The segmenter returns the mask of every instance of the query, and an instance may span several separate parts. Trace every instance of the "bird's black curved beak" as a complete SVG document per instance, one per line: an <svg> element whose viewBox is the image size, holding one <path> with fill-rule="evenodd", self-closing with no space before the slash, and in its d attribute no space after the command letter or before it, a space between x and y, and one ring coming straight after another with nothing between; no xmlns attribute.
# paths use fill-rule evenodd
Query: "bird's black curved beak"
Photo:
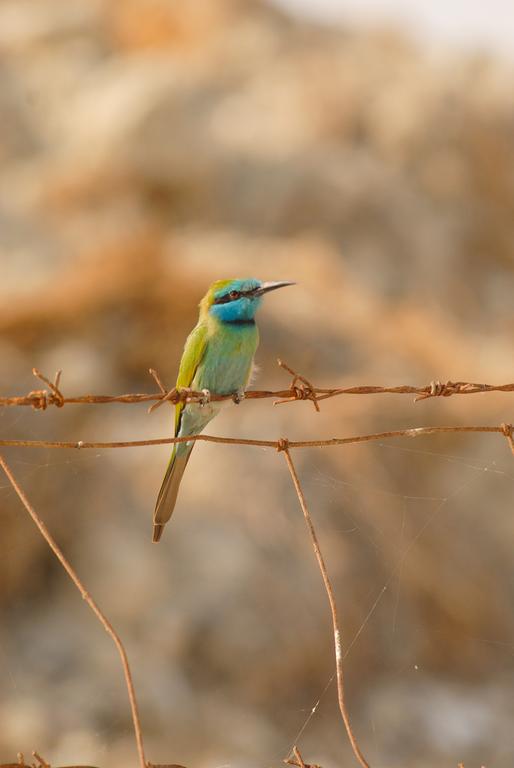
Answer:
<svg viewBox="0 0 514 768"><path fill-rule="evenodd" d="M284 287L293 285L297 284L295 282L287 281L280 281L278 282L265 282L261 284L259 288L255 291L254 295L259 296L271 291Z"/></svg>

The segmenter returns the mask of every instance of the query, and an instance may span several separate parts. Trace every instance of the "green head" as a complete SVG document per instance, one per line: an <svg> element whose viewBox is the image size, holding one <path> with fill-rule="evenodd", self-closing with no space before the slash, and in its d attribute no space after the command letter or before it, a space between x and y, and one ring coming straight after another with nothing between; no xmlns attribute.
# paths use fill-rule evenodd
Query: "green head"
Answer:
<svg viewBox="0 0 514 768"><path fill-rule="evenodd" d="M255 314L262 300L262 296L266 293L295 283L286 281L276 282L264 282L251 278L245 279L219 280L212 284L200 305L202 311L209 314L224 323L238 325L250 324L254 322Z"/></svg>

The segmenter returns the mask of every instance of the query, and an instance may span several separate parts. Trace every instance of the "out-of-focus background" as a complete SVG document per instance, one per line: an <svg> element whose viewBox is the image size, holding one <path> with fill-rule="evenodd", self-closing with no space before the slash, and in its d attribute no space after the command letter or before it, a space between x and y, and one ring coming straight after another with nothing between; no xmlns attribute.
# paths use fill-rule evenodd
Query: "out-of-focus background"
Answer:
<svg viewBox="0 0 514 768"><path fill-rule="evenodd" d="M153 391L150 365L171 385L200 297L215 277L238 276L296 280L297 286L267 297L261 313L260 384L268 388L289 383L274 361L280 356L319 385L426 383L435 378L503 382L514 379L514 121L513 12L510 2L489 2L481 17L477 4L416 2L318 3L283 1L282 8L239 0L1 0L0 5L0 391L18 395L39 386L29 372L34 365L49 375L61 367L65 394ZM159 547L150 544L152 511L168 455L166 447L105 451L4 450L30 498L126 642L138 692L149 760L196 766L278 766L297 737L305 759L328 768L352 762L336 706L330 624L326 599L285 465L276 452L199 444L188 467L176 513ZM340 604L347 665L348 701L361 746L373 766L512 766L514 761L513 462L506 443L497 436L468 435L297 452L296 458ZM55 765L83 763L118 768L136 764L128 707L116 651L53 559L4 478L0 480L0 758L37 749ZM495 424L513 420L512 395L488 395L423 401L397 397L344 397L325 403L319 416L308 402L273 408L270 402L247 402L226 411L210 426L210 433L246 437L318 438L433 424ZM144 406L108 406L1 410L0 425L3 437L95 440L161 437L171 432L171 410L164 406L149 417Z"/></svg>

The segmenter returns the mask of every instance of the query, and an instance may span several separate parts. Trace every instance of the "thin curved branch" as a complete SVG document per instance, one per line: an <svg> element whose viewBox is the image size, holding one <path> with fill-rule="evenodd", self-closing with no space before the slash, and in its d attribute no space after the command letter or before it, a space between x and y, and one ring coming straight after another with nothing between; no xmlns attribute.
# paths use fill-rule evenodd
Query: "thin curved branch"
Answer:
<svg viewBox="0 0 514 768"><path fill-rule="evenodd" d="M341 715L354 755L362 768L370 768L369 764L363 754L353 731L345 699L345 694L342 647L337 607L333 590L320 547L316 532L312 521L294 463L289 449L290 445L286 440L282 440L279 450L283 452L305 520L313 548L322 577L329 602L332 620L334 639L338 701Z"/></svg>
<svg viewBox="0 0 514 768"><path fill-rule="evenodd" d="M130 704L137 749L141 768L147 768L145 757L142 732L136 696L127 655L121 639L108 619L88 592L83 583L48 530L45 524L29 501L2 455L0 453L0 464L11 485L48 545L84 599L113 641L119 653L121 660Z"/></svg>

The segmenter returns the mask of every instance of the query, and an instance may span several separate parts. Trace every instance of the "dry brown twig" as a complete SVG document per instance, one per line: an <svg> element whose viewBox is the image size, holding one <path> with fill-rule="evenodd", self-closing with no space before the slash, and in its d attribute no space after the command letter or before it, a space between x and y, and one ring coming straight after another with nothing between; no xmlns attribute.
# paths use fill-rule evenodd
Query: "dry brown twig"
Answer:
<svg viewBox="0 0 514 768"><path fill-rule="evenodd" d="M345 701L342 652L338 613L333 591L314 527L291 455L291 449L311 447L329 447L402 437L416 437L445 433L494 433L504 435L514 456L514 433L512 424L504 424L489 426L458 426L422 427L341 438L305 441L236 439L205 435L147 440L106 442L23 440L0 439L0 447L34 447L83 449L139 447L175 443L194 440L221 444L275 448L284 455L304 517L330 605L334 637L338 701L342 719L355 756L362 768L369 768L353 732ZM274 405L301 400L310 400L319 412L319 401L343 394L415 394L417 400L435 397L496 391L501 392L514 391L514 384L494 385L461 382L433 383L425 387L400 386L396 387L383 387L369 386L329 389L317 388L280 360L279 365L293 377L289 389L278 391L247 391L246 399L278 398ZM160 394L130 394L117 396L91 395L65 398L60 389L61 370L57 373L53 382L34 368L33 373L47 385L48 389L31 391L26 396L0 397L0 406L29 406L42 411L52 404L59 408L70 403L133 403L154 401L150 413L165 402L203 402L206 393L178 389L167 390L156 371L149 370L160 390ZM4 458L0 454L0 464L23 505L32 518L46 542L117 647L122 663L131 710L140 768L160 768L145 761L142 732L134 688L128 660L122 641L90 595L17 482ZM296 744L285 762L298 768L318 768L304 762ZM33 753L41 768L50 767L37 753ZM210 395L210 400L222 400L234 397Z"/></svg>
<svg viewBox="0 0 514 768"><path fill-rule="evenodd" d="M292 376L290 388L276 391L264 390L248 390L245 394L245 400L274 398L276 405L303 400L311 400L318 411L321 400L341 395L400 394L414 394L416 402L430 398L491 392L514 392L514 383L500 385L466 382L446 382L434 381L425 386L401 385L388 387L371 385L333 388L314 387L307 379L294 371L290 366L279 360L278 364ZM149 371L159 387L160 392L148 394L94 395L89 394L65 398L60 388L60 382L62 371L58 371L53 382L34 367L33 374L47 385L48 389L34 390L25 395L5 396L0 397L0 407L29 406L37 410L45 410L50 406L62 407L68 404L100 404L115 403L128 404L146 402L155 402L149 410L153 410L164 402L202 402L206 393L174 388L168 391L154 368ZM211 393L211 401L233 400L233 395L217 395Z"/></svg>
<svg viewBox="0 0 514 768"><path fill-rule="evenodd" d="M120 655L131 709L133 724L140 764L140 768L146 768L142 731L134 686L127 655L121 639L105 615L88 592L83 583L48 530L45 524L36 512L18 483L4 458L0 453L0 464L10 483L48 545L78 590L106 631L111 637ZM42 766L48 766L35 751L33 754Z"/></svg>

